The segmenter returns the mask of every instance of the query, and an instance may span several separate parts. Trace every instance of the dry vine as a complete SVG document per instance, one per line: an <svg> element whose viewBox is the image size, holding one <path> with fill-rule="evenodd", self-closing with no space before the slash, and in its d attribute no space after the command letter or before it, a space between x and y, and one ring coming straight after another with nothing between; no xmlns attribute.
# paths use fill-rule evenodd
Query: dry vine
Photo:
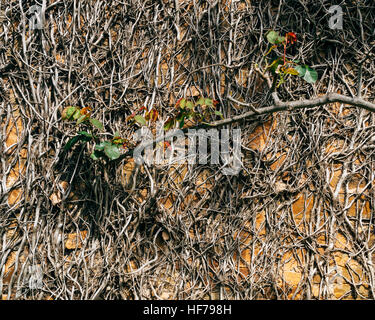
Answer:
<svg viewBox="0 0 375 320"><path fill-rule="evenodd" d="M6 0L0 6L0 75L1 79L0 194L0 298L15 299L226 299L270 299L351 298L374 299L374 164L375 140L374 94L375 7L372 0L340 1L344 14L344 30L331 30L328 26L330 1L283 0L239 1L145 1L135 0L113 1L61 0L41 2L46 12L42 30L30 30L28 10L35 2ZM225 121L213 122L213 126L241 127L244 168L238 176L224 176L217 165L167 165L134 167L128 155L115 163L93 162L83 145L65 154L64 143L76 133L74 126L61 120L61 111L68 105L91 106L95 117L103 122L107 132L119 131L124 136L131 136L135 128L126 125L125 119L141 106L155 106L165 120L178 98L200 94L218 99ZM267 50L264 34L271 29L284 33L293 30L300 38L293 56L317 69L320 76L316 86L291 78L274 94L269 94L269 83L256 69ZM43 272L43 286L30 289L30 273L36 265ZM10 131L18 138L14 141L9 138Z"/></svg>

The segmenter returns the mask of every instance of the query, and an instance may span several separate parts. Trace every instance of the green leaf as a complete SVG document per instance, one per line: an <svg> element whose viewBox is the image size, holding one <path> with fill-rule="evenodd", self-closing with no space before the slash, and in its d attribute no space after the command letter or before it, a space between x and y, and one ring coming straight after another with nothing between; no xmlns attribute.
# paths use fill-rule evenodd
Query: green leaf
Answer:
<svg viewBox="0 0 375 320"><path fill-rule="evenodd" d="M285 37L281 36L278 36L276 40L276 44L279 44L284 42L285 41Z"/></svg>
<svg viewBox="0 0 375 320"><path fill-rule="evenodd" d="M104 151L108 158L112 160L118 159L121 155L121 154L117 145L113 144L110 144L105 146Z"/></svg>
<svg viewBox="0 0 375 320"><path fill-rule="evenodd" d="M94 136L86 131L79 131L78 134L86 137L91 139L91 138Z"/></svg>
<svg viewBox="0 0 375 320"><path fill-rule="evenodd" d="M194 105L193 102L189 101L186 103L186 108L192 110L194 109Z"/></svg>
<svg viewBox="0 0 375 320"><path fill-rule="evenodd" d="M216 110L214 113L215 115L219 116L223 119L224 119L223 114L219 111Z"/></svg>
<svg viewBox="0 0 375 320"><path fill-rule="evenodd" d="M205 99L205 104L208 106L212 106L213 104L213 100L208 98Z"/></svg>
<svg viewBox="0 0 375 320"><path fill-rule="evenodd" d="M183 109L185 108L187 102L185 98L183 98L180 102L180 108Z"/></svg>
<svg viewBox="0 0 375 320"><path fill-rule="evenodd" d="M307 66L305 76L304 74L304 79L309 83L315 83L317 81L318 77L318 76L317 72L313 69Z"/></svg>
<svg viewBox="0 0 375 320"><path fill-rule="evenodd" d="M284 77L280 74L280 79L277 85L277 89L281 84L285 83L285 81Z"/></svg>
<svg viewBox="0 0 375 320"><path fill-rule="evenodd" d="M66 143L65 147L64 145L64 150L67 151L71 149L77 142L81 140L81 136L76 136L72 138Z"/></svg>
<svg viewBox="0 0 375 320"><path fill-rule="evenodd" d="M306 65L302 66L296 66L296 68L295 68L298 72L300 77L301 77L306 81L309 83L314 83L317 81L318 77L318 76L317 72L313 69Z"/></svg>
<svg viewBox="0 0 375 320"><path fill-rule="evenodd" d="M164 130L168 131L166 130L168 130L174 125L175 121L174 119L170 119L165 123L164 128Z"/></svg>
<svg viewBox="0 0 375 320"><path fill-rule="evenodd" d="M91 153L90 158L91 158L96 161L97 160L99 160L100 155L97 151L93 151L95 152Z"/></svg>
<svg viewBox="0 0 375 320"><path fill-rule="evenodd" d="M90 119L90 123L95 127L100 130L102 130L104 128L103 124L99 121L95 119L91 118Z"/></svg>
<svg viewBox="0 0 375 320"><path fill-rule="evenodd" d="M79 112L79 109L78 108L73 106L74 107L68 107L63 110L62 115L62 119L66 120L70 120L73 117L74 113L78 110Z"/></svg>
<svg viewBox="0 0 375 320"><path fill-rule="evenodd" d="M103 151L106 146L111 144L111 143L107 141L103 141L100 143L95 145L95 150L99 151Z"/></svg>
<svg viewBox="0 0 375 320"><path fill-rule="evenodd" d="M269 43L274 44L279 44L285 41L285 37L279 35L279 33L274 31L270 31L266 36Z"/></svg>
<svg viewBox="0 0 375 320"><path fill-rule="evenodd" d="M77 126L78 125L88 119L88 116L86 115L82 115L78 118L77 122Z"/></svg>
<svg viewBox="0 0 375 320"><path fill-rule="evenodd" d="M147 124L146 119L142 116L138 115L137 114L134 118L136 122L137 122L142 125L146 125Z"/></svg>
<svg viewBox="0 0 375 320"><path fill-rule="evenodd" d="M184 124L184 120L185 116L184 114L179 122L179 127L180 129L183 128Z"/></svg>
<svg viewBox="0 0 375 320"><path fill-rule="evenodd" d="M199 97L201 98L196 102L196 105L204 105L205 103L205 99L203 97Z"/></svg>
<svg viewBox="0 0 375 320"><path fill-rule="evenodd" d="M306 70L305 66L302 66L298 65L294 68L298 71L300 77L304 77L304 76L306 72Z"/></svg>
<svg viewBox="0 0 375 320"><path fill-rule="evenodd" d="M269 43L274 44L275 44L277 39L278 39L279 35L278 32L272 31L270 31L266 36L267 39Z"/></svg>
<svg viewBox="0 0 375 320"><path fill-rule="evenodd" d="M103 143L99 143L101 144L96 144L95 146L95 150L99 151L103 151L104 150L104 146Z"/></svg>
<svg viewBox="0 0 375 320"><path fill-rule="evenodd" d="M75 120L76 120L80 118L81 116L80 109L76 108L76 110L73 115L72 117L74 121Z"/></svg>
<svg viewBox="0 0 375 320"><path fill-rule="evenodd" d="M179 122L180 121L184 118L185 114L183 111L181 112L176 116L176 120Z"/></svg>

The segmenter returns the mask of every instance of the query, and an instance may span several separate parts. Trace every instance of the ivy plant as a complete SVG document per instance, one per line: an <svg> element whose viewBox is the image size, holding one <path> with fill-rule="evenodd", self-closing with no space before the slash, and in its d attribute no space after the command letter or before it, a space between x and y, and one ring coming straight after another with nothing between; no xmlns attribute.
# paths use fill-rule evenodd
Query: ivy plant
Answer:
<svg viewBox="0 0 375 320"><path fill-rule="evenodd" d="M207 123L209 117L213 114L222 118L224 117L221 112L215 109L219 102L215 100L208 98L201 97L196 101L190 100L183 98L179 99L176 104L175 107L177 111L165 121L164 130L168 130L178 125L179 128L183 128L186 120L191 120L197 123Z"/></svg>
<svg viewBox="0 0 375 320"><path fill-rule="evenodd" d="M297 35L293 32L289 32L284 35L286 36L281 36L278 32L271 30L266 35L267 40L271 46L265 56L267 56L274 50L280 46L284 47L283 48L283 57L278 57L272 61L266 63L265 71L270 71L279 79L277 86L278 87L285 82L286 75L293 75L298 76L302 78L309 83L314 83L318 80L318 75L316 71L307 65L300 65L300 60L287 60L286 56L286 52L289 45L294 45L297 41Z"/></svg>
<svg viewBox="0 0 375 320"><path fill-rule="evenodd" d="M78 143L94 142L94 150L91 155L91 159L97 160L102 157L106 157L111 160L114 160L120 157L121 153L120 149L125 146L125 142L120 138L116 132L113 139L109 141L101 141L94 133L95 130L103 130L104 128L103 124L98 120L91 117L91 107L86 107L82 108L71 106L64 109L62 113L62 120L75 121L76 126L84 125L86 130L77 132L77 135L68 140L64 148L65 151L71 150L73 146Z"/></svg>
<svg viewBox="0 0 375 320"><path fill-rule="evenodd" d="M124 150L130 146L129 140L121 137L119 132L116 131L109 140L102 140L94 133L98 130L103 130L105 126L98 120L91 117L92 108L88 107L81 108L74 106L69 106L63 110L62 115L63 120L75 122L76 127L83 126L85 130L78 131L75 136L68 140L64 148L66 152L71 149L76 143L86 143L91 142L93 146L90 157L94 160L98 160L102 158L110 160L115 160L119 158ZM201 97L196 101L182 98L178 100L173 111L164 124L164 130L168 130L174 127L183 128L186 120L192 120L198 123L204 123L209 120L208 118L213 115L223 118L222 113L215 109L219 101L208 98ZM134 125L151 127L159 118L159 111L154 107L149 111L143 106L126 118L126 122L130 126ZM165 147L170 147L169 143L165 141Z"/></svg>

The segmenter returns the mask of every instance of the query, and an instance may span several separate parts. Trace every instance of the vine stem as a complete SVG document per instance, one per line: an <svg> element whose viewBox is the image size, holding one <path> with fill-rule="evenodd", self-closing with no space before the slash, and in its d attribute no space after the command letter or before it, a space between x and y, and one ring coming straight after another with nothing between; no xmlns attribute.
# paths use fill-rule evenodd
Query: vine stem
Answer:
<svg viewBox="0 0 375 320"><path fill-rule="evenodd" d="M244 121L253 117L256 116L274 113L274 112L289 111L300 109L307 109L332 103L338 102L365 109L372 112L375 112L375 104L359 97L351 97L335 93L328 93L325 95L317 98L294 101L283 102L279 100L276 100L273 105L259 109L255 109L253 105L243 102L239 103L243 106L251 108L252 110L236 116L230 117L207 124L201 124L192 127L181 129L181 131L185 133L190 129L213 128ZM145 148L151 145L155 145L161 141L173 137L173 133L167 133L165 136L157 138L143 145ZM124 154L115 161L119 161L127 157L132 156L136 147L135 147ZM228 95L228 99L232 101L237 101L233 98Z"/></svg>

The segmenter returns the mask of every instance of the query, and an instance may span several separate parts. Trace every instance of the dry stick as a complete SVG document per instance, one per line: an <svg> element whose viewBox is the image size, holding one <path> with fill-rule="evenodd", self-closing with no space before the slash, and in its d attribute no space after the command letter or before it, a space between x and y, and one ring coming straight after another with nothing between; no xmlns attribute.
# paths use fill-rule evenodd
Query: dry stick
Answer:
<svg viewBox="0 0 375 320"><path fill-rule="evenodd" d="M290 111L294 109L301 109L312 108L318 106L324 105L330 103L339 102L363 108L370 111L375 112L375 104L357 97L350 97L343 95L335 93L329 93L325 95L318 98L295 101L282 102L278 102L271 106L260 109L258 113L251 111L245 113L240 115L214 122L209 127L216 127L232 123L238 122L245 119L250 118L256 115L260 115L272 113L282 111Z"/></svg>
<svg viewBox="0 0 375 320"><path fill-rule="evenodd" d="M181 129L184 133L190 130L211 127L209 128L218 127L239 122L259 115L263 115L283 111L290 111L294 109L304 109L316 107L330 103L339 102L354 106L363 108L370 111L375 112L375 104L358 97L350 97L335 93L329 93L318 98L284 102L277 102L273 105L256 110L251 104L241 102L239 103L243 106L251 107L253 110L242 114L207 124L200 124L193 127ZM144 143L142 147L146 148L159 142L170 138L174 136L174 132L170 132L163 136L161 136L147 143ZM119 161L129 156L133 156L135 148L133 148L116 160ZM232 101L238 101L229 96L227 97ZM140 143L136 148L140 146Z"/></svg>
<svg viewBox="0 0 375 320"><path fill-rule="evenodd" d="M360 99L361 96L362 84L362 70L364 62L368 59L372 52L374 47L375 47L375 43L367 52L365 55L365 56L359 63L358 79L357 86L357 95Z"/></svg>

